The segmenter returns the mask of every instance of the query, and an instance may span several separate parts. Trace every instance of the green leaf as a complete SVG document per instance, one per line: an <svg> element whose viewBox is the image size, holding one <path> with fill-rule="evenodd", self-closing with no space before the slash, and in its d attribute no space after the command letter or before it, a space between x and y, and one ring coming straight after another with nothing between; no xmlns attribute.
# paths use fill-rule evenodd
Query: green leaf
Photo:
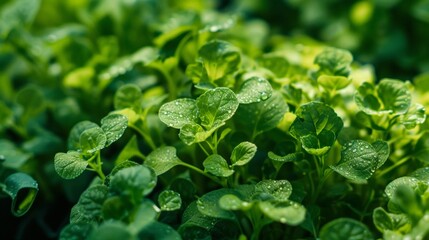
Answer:
<svg viewBox="0 0 429 240"><path fill-rule="evenodd" d="M384 109L389 110L396 114L405 114L408 110L411 104L411 95L407 85L403 81L392 79L382 79L378 85L378 95L384 106Z"/></svg>
<svg viewBox="0 0 429 240"><path fill-rule="evenodd" d="M7 128L8 127L12 124L13 124L14 119L13 116L13 112L5 103L1 102L0 103L0 132Z"/></svg>
<svg viewBox="0 0 429 240"><path fill-rule="evenodd" d="M408 175L411 177L413 177L421 181L425 182L429 184L429 167L424 167L416 170L410 174Z"/></svg>
<svg viewBox="0 0 429 240"><path fill-rule="evenodd" d="M37 14L40 6L41 0L17 0L15 1L9 2L6 6L2 6L0 14L0 39L8 35L10 31L16 28L23 27L27 26L33 21Z"/></svg>
<svg viewBox="0 0 429 240"><path fill-rule="evenodd" d="M273 92L273 95L265 101L243 105L240 105L237 111L237 121L242 125L244 129L251 133L253 137L277 127L284 115L288 110L288 106L279 92Z"/></svg>
<svg viewBox="0 0 429 240"><path fill-rule="evenodd" d="M116 141L122 136L128 125L128 120L126 116L119 114L109 114L101 120L101 128L104 132L106 137L105 147L109 146L110 145L114 142Z"/></svg>
<svg viewBox="0 0 429 240"><path fill-rule="evenodd" d="M122 169L112 176L110 183L110 190L115 193L119 195L123 195L129 198L130 201L135 205L140 203L144 196L145 196L152 192L153 188L156 186L157 178L155 172L151 169L145 166L141 165Z"/></svg>
<svg viewBox="0 0 429 240"><path fill-rule="evenodd" d="M139 233L145 228L149 226L158 218L160 213L160 209L150 200L146 198L142 200L142 201L138 206L131 209L131 211L127 211L127 213L131 215L133 221L128 225L128 229L132 231L134 233Z"/></svg>
<svg viewBox="0 0 429 240"><path fill-rule="evenodd" d="M2 164L2 166L13 169L20 169L32 156L32 154L27 153L21 150L20 148L16 147L14 143L8 140L4 139L0 139L0 156L5 160Z"/></svg>
<svg viewBox="0 0 429 240"><path fill-rule="evenodd" d="M380 140L378 140L371 144L376 152L377 152L378 158L378 163L376 167L377 169L379 168L385 163L389 156L390 152L390 148L388 143L384 141Z"/></svg>
<svg viewBox="0 0 429 240"><path fill-rule="evenodd" d="M139 234L139 239L160 239L177 240L181 240L182 238L178 232L175 229L168 225L160 222L154 221L150 223L144 228L142 230Z"/></svg>
<svg viewBox="0 0 429 240"><path fill-rule="evenodd" d="M292 192L292 186L289 181L285 180L262 180L255 185L255 190L253 198L264 200L270 200L272 199L280 202L287 201Z"/></svg>
<svg viewBox="0 0 429 240"><path fill-rule="evenodd" d="M159 111L159 117L162 122L171 127L179 129L183 127L184 125L189 124L195 123L198 118L198 111L195 99L183 98L182 99L178 99L171 102L166 103L162 105Z"/></svg>
<svg viewBox="0 0 429 240"><path fill-rule="evenodd" d="M233 194L225 194L227 195L223 195L219 200L219 205L222 209L227 210L235 211L236 210L246 210L250 208L251 208L252 204L248 203L250 202L242 201L240 198Z"/></svg>
<svg viewBox="0 0 429 240"><path fill-rule="evenodd" d="M81 149L80 138L82 133L86 130L94 128L97 128L98 126L97 124L89 121L81 121L73 126L73 127L70 131L68 139L68 149L71 150L79 150Z"/></svg>
<svg viewBox="0 0 429 240"><path fill-rule="evenodd" d="M237 48L236 48L229 43L224 41L219 40L215 40L205 44L205 45L200 48L199 52L199 59L198 61L202 63L207 75L209 82L214 82L224 77L229 74L231 74L238 70L241 59L240 53Z"/></svg>
<svg viewBox="0 0 429 240"><path fill-rule="evenodd" d="M415 128L418 124L422 124L425 122L426 118L426 114L425 112L426 110L424 106L420 104L416 103L412 104L411 105L406 113L400 117L399 122L404 125L406 129L411 129Z"/></svg>
<svg viewBox="0 0 429 240"><path fill-rule="evenodd" d="M101 185L95 185L91 186L82 193L77 204L73 206L71 210L70 219L70 223L99 223L102 219L102 207L108 195L108 187Z"/></svg>
<svg viewBox="0 0 429 240"><path fill-rule="evenodd" d="M292 84L288 84L284 86L283 87L281 92L287 102L295 106L299 106L302 100L302 97L303 93L302 89L296 87Z"/></svg>
<svg viewBox="0 0 429 240"><path fill-rule="evenodd" d="M378 114L388 113L388 111L382 109L382 105L381 101L377 98L377 94L374 85L370 83L366 82L364 82L357 90L354 97L356 103L360 110L361 110L367 114L371 115Z"/></svg>
<svg viewBox="0 0 429 240"><path fill-rule="evenodd" d="M391 114L403 115L407 112L411 105L411 95L409 90L407 84L402 81L393 79L382 79L376 87L371 84L366 82L360 86L355 94L355 101L359 108L366 113L372 115L378 115L386 113Z"/></svg>
<svg viewBox="0 0 429 240"><path fill-rule="evenodd" d="M318 135L325 131L330 131L336 135L337 137L343 126L342 118L338 117L334 110L329 106L321 102L317 102L313 101L302 105L296 110L297 117L290 127L290 131L291 135L297 139L300 137L305 136L311 133ZM326 146L330 146L334 143L327 144Z"/></svg>
<svg viewBox="0 0 429 240"><path fill-rule="evenodd" d="M231 160L232 166L242 166L248 163L255 156L257 149L256 145L250 142L242 142L236 146L233 150L231 156Z"/></svg>
<svg viewBox="0 0 429 240"><path fill-rule="evenodd" d="M385 191L386 195L391 199L392 199L395 193L400 186L408 186L414 189L415 189L418 187L419 181L418 179L414 177L405 176L396 179L391 182L386 186Z"/></svg>
<svg viewBox="0 0 429 240"><path fill-rule="evenodd" d="M234 170L230 169L227 162L222 156L215 154L209 156L205 159L203 163L204 169L207 172L219 177L227 177L231 176L234 172Z"/></svg>
<svg viewBox="0 0 429 240"><path fill-rule="evenodd" d="M36 181L30 176L24 173L13 173L7 177L4 181L4 185L2 190L11 197L12 201L11 207L11 211L13 215L19 217L25 214L29 210L33 203L35 199L38 192L38 185Z"/></svg>
<svg viewBox="0 0 429 240"><path fill-rule="evenodd" d="M197 203L198 211L203 214L207 216L217 218L234 220L236 215L232 212L228 210L222 209L220 205L219 204L219 200L225 195L231 194L235 195L239 195L236 191L232 189L223 188L221 189L215 190L207 193L197 200Z"/></svg>
<svg viewBox="0 0 429 240"><path fill-rule="evenodd" d="M104 222L98 227L92 231L88 238L88 240L94 240L113 239L130 240L134 240L135 238L131 232L128 229L126 224L120 221L107 221L105 222Z"/></svg>
<svg viewBox="0 0 429 240"><path fill-rule="evenodd" d="M80 136L80 141L79 141L81 149L84 154L92 155L96 152L104 148L107 142L107 137L105 133L102 128L98 127L93 127L95 128L88 129L82 132Z"/></svg>
<svg viewBox="0 0 429 240"><path fill-rule="evenodd" d="M324 88L328 90L339 90L344 88L348 86L352 81L352 79L342 76L336 76L322 75L317 78L318 85L319 84Z"/></svg>
<svg viewBox="0 0 429 240"><path fill-rule="evenodd" d="M305 220L306 210L301 204L288 200L279 202L275 201L265 201L258 203L261 210L266 216L275 221L294 226L301 224Z"/></svg>
<svg viewBox="0 0 429 240"><path fill-rule="evenodd" d="M60 234L59 236L59 240L75 240L86 239L93 230L95 227L95 225L86 223L71 223L66 226L62 229Z"/></svg>
<svg viewBox="0 0 429 240"><path fill-rule="evenodd" d="M197 124L191 123L193 124L185 124L180 130L179 137L184 143L188 145L192 145L192 144L205 141L211 134L215 129L210 130L212 131L204 131L203 127Z"/></svg>
<svg viewBox="0 0 429 240"><path fill-rule="evenodd" d="M182 204L182 200L179 193L176 192L171 190L163 190L158 197L158 202L160 207L162 211L172 211L180 209Z"/></svg>
<svg viewBox="0 0 429 240"><path fill-rule="evenodd" d="M353 60L353 56L349 51L341 49L329 47L327 48L317 55L314 61L315 64L319 65L320 69L317 71L320 75L324 74L328 75L341 76L347 77L350 74L351 68L350 66Z"/></svg>
<svg viewBox="0 0 429 240"><path fill-rule="evenodd" d="M268 151L268 156L271 160L279 162L290 162L297 161L303 158L303 153L298 152L294 153L290 153L284 156L280 156L270 151L269 153Z"/></svg>
<svg viewBox="0 0 429 240"><path fill-rule="evenodd" d="M138 110L142 96L141 90L138 85L132 84L126 84L122 86L115 92L114 99L114 106L115 110L118 110L126 108L130 108L136 110Z"/></svg>
<svg viewBox="0 0 429 240"><path fill-rule="evenodd" d="M377 207L373 212L373 220L374 224L379 231L384 232L388 231L389 230L395 231L400 230L400 229L406 227L411 224L410 223L407 217L403 214L394 214L386 212L382 207Z"/></svg>
<svg viewBox="0 0 429 240"><path fill-rule="evenodd" d="M127 218L129 213L134 210L134 206L123 196L111 196L104 201L102 205L101 214L102 218L106 221L107 220L114 219L118 220L125 219ZM149 216L148 214L148 221L154 220L149 218L150 214Z"/></svg>
<svg viewBox="0 0 429 240"><path fill-rule="evenodd" d="M414 156L419 160L425 163L429 163L429 132L424 132L418 140L415 146L414 151Z"/></svg>
<svg viewBox="0 0 429 240"><path fill-rule="evenodd" d="M181 164L183 162L177 157L176 152L176 148L169 146L164 146L156 149L147 156L144 163L145 165L150 167L155 171L156 175L160 175L166 172L172 168L176 166Z"/></svg>
<svg viewBox="0 0 429 240"><path fill-rule="evenodd" d="M271 97L273 90L270 83L266 79L258 77L252 77L252 78L245 80L242 84L236 96L240 104L246 104L264 101Z"/></svg>
<svg viewBox="0 0 429 240"><path fill-rule="evenodd" d="M16 102L22 106L24 110L22 114L22 118L23 117L25 122L27 121L34 116L38 114L44 110L46 106L45 101L43 94L43 93L39 88L34 85L30 85L23 88L17 93L16 100Z"/></svg>
<svg viewBox="0 0 429 240"><path fill-rule="evenodd" d="M280 78L285 76L288 72L290 65L288 61L283 57L279 56L275 56L265 55L258 59L257 61L259 65L269 70L273 73L274 73L276 77Z"/></svg>
<svg viewBox="0 0 429 240"><path fill-rule="evenodd" d="M350 218L338 218L324 225L321 230L319 235L321 240L370 240L375 238L370 231L367 226L360 222Z"/></svg>
<svg viewBox="0 0 429 240"><path fill-rule="evenodd" d="M355 182L360 183L364 182L371 177L380 164L378 154L372 145L362 140L352 140L344 145L341 154L341 159L336 166L331 166L332 169L338 173L346 178Z"/></svg>
<svg viewBox="0 0 429 240"><path fill-rule="evenodd" d="M79 152L74 151L70 151L66 153L57 153L54 158L54 164L56 172L63 178L66 179L73 179L77 177L82 174L88 165L88 162L82 158Z"/></svg>
<svg viewBox="0 0 429 240"><path fill-rule="evenodd" d="M228 88L221 87L207 91L197 98L196 102L198 109L199 113L199 117L201 120L201 125L207 130L216 129L225 124L225 122L233 116L239 105L237 98L234 92Z"/></svg>
<svg viewBox="0 0 429 240"><path fill-rule="evenodd" d="M292 124L289 129L290 134L295 138L300 140L304 149L311 154L320 156L327 153L327 152L334 143L343 126L343 121L335 112L332 108L325 104L320 102L312 102L301 105L296 111L297 117Z"/></svg>

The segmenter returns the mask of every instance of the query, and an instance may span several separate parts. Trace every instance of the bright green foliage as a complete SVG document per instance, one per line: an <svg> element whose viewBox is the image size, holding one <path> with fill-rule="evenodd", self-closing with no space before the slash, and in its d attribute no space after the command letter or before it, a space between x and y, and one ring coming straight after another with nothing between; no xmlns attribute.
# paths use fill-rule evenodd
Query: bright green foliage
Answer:
<svg viewBox="0 0 429 240"><path fill-rule="evenodd" d="M0 196L11 202L2 213L24 217L15 234L5 225L4 235L31 239L33 233L47 232L45 238L74 239L378 239L426 239L429 235L429 142L427 113L429 86L427 39L427 1L313 1L250 1L164 0L155 1L135 0L98 1L8 0L0 3ZM325 39L331 46L306 37L305 33ZM280 21L278 16L291 16L295 21ZM407 22L407 31L389 24L402 24ZM395 12L395 21L391 21L389 12ZM68 225L58 225L69 217ZM52 216L56 224L47 223ZM5 218L5 224L16 223ZM411 17L403 21L404 14Z"/></svg>

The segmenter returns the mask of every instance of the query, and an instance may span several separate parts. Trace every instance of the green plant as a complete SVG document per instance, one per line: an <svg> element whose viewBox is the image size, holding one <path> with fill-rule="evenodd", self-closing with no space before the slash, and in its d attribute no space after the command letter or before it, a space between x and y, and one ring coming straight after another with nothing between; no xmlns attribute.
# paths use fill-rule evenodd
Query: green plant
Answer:
<svg viewBox="0 0 429 240"><path fill-rule="evenodd" d="M0 155L5 157L1 170L2 191L12 197L12 214L22 215L28 210L37 195L52 204L62 193L72 206L65 208L67 224L59 226L59 239L292 239L423 239L428 236L428 132L427 107L429 96L428 74L424 72L411 81L388 78L377 79L373 68L355 61L348 50L333 47L302 37L288 37L271 32L264 21L247 18L240 13L216 11L211 1L67 1L43 5L37 0L27 9L28 0L18 0L9 2L1 12L0 19L13 19L0 22L0 55L5 71L0 73L0 134ZM38 9L43 12L54 12L56 5L68 10L62 16L54 15L61 27L52 29L47 15L36 15ZM29 31L31 23L47 32Z"/></svg>

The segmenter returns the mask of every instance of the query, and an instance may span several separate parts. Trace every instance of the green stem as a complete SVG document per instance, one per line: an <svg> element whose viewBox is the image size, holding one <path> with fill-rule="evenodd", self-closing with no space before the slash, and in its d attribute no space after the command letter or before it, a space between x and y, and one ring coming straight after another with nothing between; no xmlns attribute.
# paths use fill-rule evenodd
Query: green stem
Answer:
<svg viewBox="0 0 429 240"><path fill-rule="evenodd" d="M203 151L207 156L211 156L210 155L203 145L201 145L203 144L199 142L198 144Z"/></svg>
<svg viewBox="0 0 429 240"><path fill-rule="evenodd" d="M128 126L137 132L144 138L146 142L152 150L155 150L157 147L152 140L150 136L139 128L134 125L133 126L132 124Z"/></svg>
<svg viewBox="0 0 429 240"><path fill-rule="evenodd" d="M214 177L208 174L202 170L190 164L183 162L182 161L181 165L189 168L193 170L210 179L223 187L226 187L226 184L223 180L222 182L217 179Z"/></svg>
<svg viewBox="0 0 429 240"><path fill-rule="evenodd" d="M378 178L388 173L397 167L401 165L410 159L410 156L406 156L408 157L405 157L396 162L391 166L381 171L377 174L376 175L377 179Z"/></svg>
<svg viewBox="0 0 429 240"><path fill-rule="evenodd" d="M103 171L102 170L102 163L101 158L100 151L96 151L98 152L88 160L88 163L92 170L96 172L99 176L103 182L105 182L104 181L106 177ZM95 158L96 160L96 162L94 164L93 161Z"/></svg>

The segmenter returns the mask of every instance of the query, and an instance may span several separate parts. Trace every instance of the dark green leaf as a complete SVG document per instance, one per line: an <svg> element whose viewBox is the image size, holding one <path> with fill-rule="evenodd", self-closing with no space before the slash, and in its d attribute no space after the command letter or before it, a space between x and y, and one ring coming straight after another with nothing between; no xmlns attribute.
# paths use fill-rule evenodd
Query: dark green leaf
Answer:
<svg viewBox="0 0 429 240"><path fill-rule="evenodd" d="M276 127L279 123L285 114L288 110L288 106L279 92L273 92L273 95L265 101L249 104L241 105L237 111L237 121L254 137L262 133L272 129Z"/></svg>
<svg viewBox="0 0 429 240"><path fill-rule="evenodd" d="M55 169L58 174L63 178L68 179L72 179L77 177L82 174L88 165L88 162L82 158L79 152L71 151L70 151L66 153L57 153L54 158Z"/></svg>
<svg viewBox="0 0 429 240"><path fill-rule="evenodd" d="M64 227L61 231L59 238L59 240L82 240L87 239L87 238L91 232L95 227L95 225L94 224L84 223L71 223Z"/></svg>
<svg viewBox="0 0 429 240"><path fill-rule="evenodd" d="M135 204L139 204L143 197L149 194L153 189L156 185L157 178L155 172L151 169L145 166L141 165L122 169L112 176L110 183L110 187L111 191L119 195L123 195L129 198L129 200Z"/></svg>
<svg viewBox="0 0 429 240"><path fill-rule="evenodd" d="M122 136L128 125L128 120L126 116L119 114L109 114L108 116L104 117L101 121L101 128L104 132L106 136L105 148L111 144L116 141Z"/></svg>
<svg viewBox="0 0 429 240"><path fill-rule="evenodd" d="M223 188L221 189L215 190L207 193L197 200L197 205L199 212L200 212L204 215L211 217L217 218L234 220L235 216L233 212L224 209L223 210L219 204L219 200L225 195L231 194L235 195L239 194L235 191L236 190Z"/></svg>
<svg viewBox="0 0 429 240"><path fill-rule="evenodd" d="M128 230L127 225L120 221L105 221L107 222L103 222L100 226L93 230L88 238L88 240L95 240L112 239L131 240L135 240L135 238L132 233Z"/></svg>
<svg viewBox="0 0 429 240"><path fill-rule="evenodd" d="M172 211L180 209L182 204L182 200L179 193L176 192L171 190L163 190L158 197L158 202L160 207L162 211Z"/></svg>
<svg viewBox="0 0 429 240"><path fill-rule="evenodd" d="M418 140L415 146L414 154L417 159L425 163L429 163L429 132L425 132Z"/></svg>
<svg viewBox="0 0 429 240"><path fill-rule="evenodd" d="M196 102L198 109L199 113L199 117L201 120L201 125L207 130L216 129L225 124L225 122L233 116L239 105L239 103L235 94L232 90L224 87L216 88L215 89L206 91L206 92L197 98Z"/></svg>
<svg viewBox="0 0 429 240"><path fill-rule="evenodd" d="M181 164L183 162L177 157L176 152L176 148L169 146L164 146L156 149L148 155L144 163L146 165L150 167L155 171L156 175L160 175L166 172L172 168L176 166Z"/></svg>
<svg viewBox="0 0 429 240"><path fill-rule="evenodd" d="M419 181L418 179L414 177L404 176L405 177L401 177L394 180L387 185L385 189L385 192L390 199L392 198L397 190L400 186L408 186L414 189L416 189L418 186Z"/></svg>
<svg viewBox="0 0 429 240"><path fill-rule="evenodd" d="M232 153L231 156L231 160L232 166L242 166L246 164L253 158L256 153L257 149L256 145L250 142L242 142L234 148Z"/></svg>
<svg viewBox="0 0 429 240"><path fill-rule="evenodd" d="M24 173L13 173L7 177L4 181L4 185L3 190L6 193L11 197L12 201L11 207L11 211L14 215L18 217L23 215L29 210L33 203L35 199L38 192L38 185L36 181L30 176Z"/></svg>
<svg viewBox="0 0 429 240"><path fill-rule="evenodd" d="M103 185L94 185L85 190L81 195L77 204L73 206L70 216L70 223L99 223L102 219L102 206L107 197L108 193L108 188Z"/></svg>
<svg viewBox="0 0 429 240"><path fill-rule="evenodd" d="M292 186L289 181L285 180L265 180L258 182L255 186L255 190L253 198L255 198L263 200L268 199L266 200L272 199L280 202L287 201L292 192Z"/></svg>
<svg viewBox="0 0 429 240"><path fill-rule="evenodd" d="M222 156L215 154L213 154L206 158L203 163L204 169L207 172L216 176L221 177L227 177L231 176L234 172L234 170L230 169L227 162Z"/></svg>
<svg viewBox="0 0 429 240"><path fill-rule="evenodd" d="M159 111L159 117L162 122L171 127L179 129L183 127L184 125L189 124L195 123L198 118L198 111L195 99L183 98L182 99L178 99L171 102L166 103L162 105Z"/></svg>
<svg viewBox="0 0 429 240"><path fill-rule="evenodd" d="M86 130L93 128L97 128L98 126L97 124L89 121L83 121L74 125L72 129L70 131L68 141L68 149L71 150L77 150L81 149L80 138L82 133Z"/></svg>
<svg viewBox="0 0 429 240"><path fill-rule="evenodd" d="M408 227L406 225L410 225L409 219L403 214L394 214L386 212L382 207L377 207L373 212L373 220L374 224L377 228L379 231L384 232L391 230L392 231L396 231L402 229L400 228L406 229Z"/></svg>
<svg viewBox="0 0 429 240"><path fill-rule="evenodd" d="M320 232L320 239L323 240L370 240L374 238L367 226L360 222L350 218L338 218L328 223L323 226Z"/></svg>
<svg viewBox="0 0 429 240"><path fill-rule="evenodd" d="M378 160L377 169L379 168L385 163L389 156L390 152L390 148L388 143L384 141L380 140L378 140L371 144L372 145L378 156Z"/></svg>
<svg viewBox="0 0 429 240"><path fill-rule="evenodd" d="M204 130L200 125L196 124L185 124L180 130L179 136L182 141L186 144L188 145L192 145L192 144L205 141L212 133L212 132L217 129L212 129L209 131L204 131Z"/></svg>
<svg viewBox="0 0 429 240"><path fill-rule="evenodd" d="M12 30L20 27L24 27L30 24L36 16L40 6L41 0L15 0L17 1L9 2L6 6L2 6L3 8L0 13L0 37L4 37Z"/></svg>
<svg viewBox="0 0 429 240"><path fill-rule="evenodd" d="M273 90L270 84L266 79L258 77L252 77L252 78L245 80L242 84L236 96L240 104L246 104L264 101L271 97Z"/></svg>
<svg viewBox="0 0 429 240"><path fill-rule="evenodd" d="M158 218L160 213L160 209L150 200L146 198L141 201L143 202L136 206L138 207L133 209L131 215L132 213L133 222L132 222L128 225L128 229L129 229L134 233L139 233L145 228L149 226Z"/></svg>
<svg viewBox="0 0 429 240"><path fill-rule="evenodd" d="M284 156L280 156L272 152L268 152L268 156L271 160L279 162L291 162L299 160L303 158L303 153L298 153L300 152L295 153L291 153Z"/></svg>
<svg viewBox="0 0 429 240"><path fill-rule="evenodd" d="M335 171L348 179L357 182L364 182L371 177L379 165L379 160L378 153L373 146L365 141L361 140L352 140L344 145L341 154L341 159L336 166L330 166Z"/></svg>
<svg viewBox="0 0 429 240"><path fill-rule="evenodd" d="M144 228L142 230L139 234L140 239L157 239L180 240L182 239L180 235L175 229L168 225L160 222L159 222L154 221L150 223Z"/></svg>
<svg viewBox="0 0 429 240"><path fill-rule="evenodd" d="M106 146L107 141L107 137L105 133L102 128L98 127L94 127L86 130L81 133L80 137L80 141L79 141L81 149L84 154L92 155L96 152L102 149Z"/></svg>

